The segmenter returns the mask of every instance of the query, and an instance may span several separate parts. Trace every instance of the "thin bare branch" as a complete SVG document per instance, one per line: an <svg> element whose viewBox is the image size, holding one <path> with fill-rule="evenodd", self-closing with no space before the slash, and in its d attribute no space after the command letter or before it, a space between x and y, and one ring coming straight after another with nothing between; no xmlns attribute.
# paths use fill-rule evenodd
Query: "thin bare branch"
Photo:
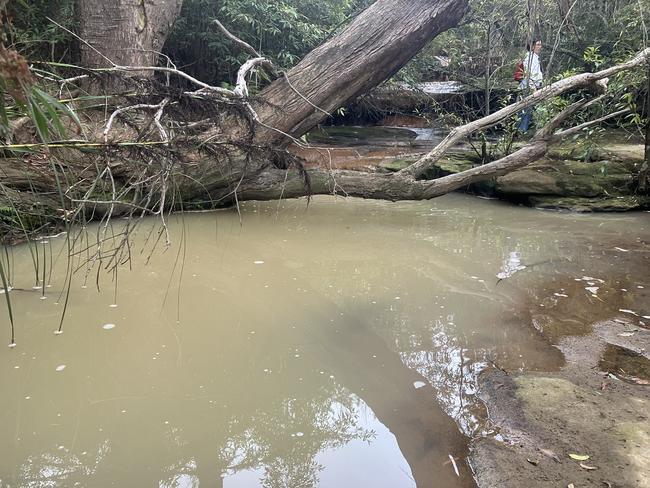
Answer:
<svg viewBox="0 0 650 488"><path fill-rule="evenodd" d="M292 90L310 105L314 108L320 111L329 117L332 114L330 113L318 106L313 103L295 88L291 82L286 72L283 72L283 75L289 86Z"/></svg>
<svg viewBox="0 0 650 488"><path fill-rule="evenodd" d="M250 45L236 36L226 29L226 27L221 24L220 21L215 19L213 22L226 37L230 40L236 44L245 51L255 57L261 57L261 55Z"/></svg>
<svg viewBox="0 0 650 488"><path fill-rule="evenodd" d="M553 135L564 138L580 131L583 129L596 125L607 120L621 116L626 114L632 111L628 108L627 108L609 114L599 118L592 120L586 122L578 125L558 132Z"/></svg>
<svg viewBox="0 0 650 488"><path fill-rule="evenodd" d="M129 110L152 109L156 109L157 111L154 117L154 122L160 134L161 141L166 142L170 142L166 133L160 122L160 119L165 106L169 103L169 99L165 98L159 104L138 104L116 109L110 116L103 132L103 137L104 143L108 143L108 135L112 127L114 121L117 116Z"/></svg>

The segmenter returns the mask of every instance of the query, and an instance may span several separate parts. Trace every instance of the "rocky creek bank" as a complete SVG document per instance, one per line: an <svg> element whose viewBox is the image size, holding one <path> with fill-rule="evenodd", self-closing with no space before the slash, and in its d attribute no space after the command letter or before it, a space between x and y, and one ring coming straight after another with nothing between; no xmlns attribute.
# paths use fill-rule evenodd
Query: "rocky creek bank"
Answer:
<svg viewBox="0 0 650 488"><path fill-rule="evenodd" d="M531 313L522 322L522 327L529 323L550 347L562 355L560 362L538 366L524 357L527 366L521 367L506 358L498 359L479 376L479 395L488 410L488 434L473 439L470 460L479 488L557 487L650 488L650 287L642 270L647 269L648 243L642 238L631 241L618 251L614 241L599 242L600 251L617 258L610 274L602 279L578 274L584 269L573 269L574 277L562 278L557 275L535 290L522 290L521 308ZM517 280L508 279L499 286L520 286Z"/></svg>
<svg viewBox="0 0 650 488"><path fill-rule="evenodd" d="M588 150L566 144L557 147L550 151L547 157L526 167L495 179L482 182L468 189L477 193L525 204L538 208L567 210L579 212L618 211L641 209L650 207L650 196L637 193L640 169L643 163L644 149L643 144L627 143L603 143ZM439 176L454 173L467 169L477 164L472 154L465 151L447 158L438 164Z"/></svg>
<svg viewBox="0 0 650 488"><path fill-rule="evenodd" d="M639 177L644 157L644 144L611 134L588 144L571 141L554 147L545 158L524 168L503 176L471 185L463 190L468 192L544 209L558 209L581 212L625 211L650 208L650 195L638 192ZM411 164L437 144L446 134L445 129L425 128L422 120L411 116L407 121L411 127L388 127L384 125L376 127L360 127L342 126L318 128L307 136L312 147L295 149L296 153L307 161L307 166L316 166L334 169L350 169L362 171L396 171ZM480 143L472 145L465 143L454 148L428 173L427 178L434 178L462 171L481 164L479 155ZM516 149L521 143L515 141L510 150ZM497 145L496 139L488 142L492 147ZM396 122L390 116L385 123ZM400 123L406 122L402 116Z"/></svg>
<svg viewBox="0 0 650 488"><path fill-rule="evenodd" d="M471 460L479 487L573 487L650 488L650 388L648 378L650 371L650 332L623 320L596 323L592 334L564 339L558 346L565 356L567 364L558 372L537 372L515 373L494 369L486 371L481 378L481 396L488 408L490 419L498 435L491 437L484 437L474 441Z"/></svg>

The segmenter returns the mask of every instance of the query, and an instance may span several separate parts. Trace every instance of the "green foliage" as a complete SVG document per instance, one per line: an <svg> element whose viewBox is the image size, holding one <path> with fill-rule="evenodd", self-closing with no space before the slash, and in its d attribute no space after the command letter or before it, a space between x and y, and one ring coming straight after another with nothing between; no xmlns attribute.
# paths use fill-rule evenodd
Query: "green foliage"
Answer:
<svg viewBox="0 0 650 488"><path fill-rule="evenodd" d="M38 135L43 142L49 141L51 136L64 137L66 132L62 122L62 116L70 117L79 127L80 123L75 113L70 108L34 85L29 91L27 102L27 112L35 123Z"/></svg>
<svg viewBox="0 0 650 488"><path fill-rule="evenodd" d="M66 32L51 22L48 17L54 20L67 28L75 30L74 5L74 0L29 0L25 1L10 1L7 7L7 21L3 27L8 46L16 49L30 60L42 60L59 61L65 57L69 57L74 50L73 38Z"/></svg>
<svg viewBox="0 0 650 488"><path fill-rule="evenodd" d="M602 127L590 127L582 130L582 133L574 135L575 153L577 157L587 162L597 159L594 156L597 152L600 146L600 140L605 131ZM601 173L606 173L606 166L601 167Z"/></svg>
<svg viewBox="0 0 650 488"><path fill-rule="evenodd" d="M68 117L79 126L80 122L73 110L33 84L32 86L24 87L23 97L16 97L11 100L12 104L6 105L2 96L3 102L0 106L0 135L6 142L10 142L10 120L27 115L32 120L37 134L44 143L56 138L65 138L66 130L63 123L64 117ZM5 85L5 81L0 75L0 89ZM0 150L3 146L0 142Z"/></svg>
<svg viewBox="0 0 650 488"><path fill-rule="evenodd" d="M514 92L516 86L512 78L516 64L525 54L526 43L537 38L542 39L543 49L540 56L546 84L581 72L600 70L628 59L647 45L647 28L650 24L650 0L622 0L611 2L596 0L581 2L558 2L554 0L541 0L534 2L523 2L516 0L470 0L470 11L461 25L438 36L404 69L398 74L403 80L411 82L451 79L461 81L483 93L492 106L476 107L468 112L470 118L475 117L474 111L478 108L484 112L498 106L498 98L508 91ZM609 80L608 95L599 106L576 116L568 123L579 123L589 117L598 116L628 107L632 110L632 115L615 123L638 130L644 122L645 114L638 114L637 106L641 107L647 91L647 72L641 68L620 73ZM541 125L576 96L570 96L543 104L536 108L536 121ZM446 66L439 63L444 57Z"/></svg>
<svg viewBox="0 0 650 488"><path fill-rule="evenodd" d="M599 47L595 46L588 46L583 53L583 57L584 61L590 65L593 65L594 69L598 69L605 63L605 59L600 53Z"/></svg>
<svg viewBox="0 0 650 488"><path fill-rule="evenodd" d="M307 53L321 43L340 25L370 2L365 0L224 0L217 2L213 0L185 0L180 17L177 21L165 47L165 51L177 65L198 78L211 83L234 83L238 68L249 56L224 36L212 23L217 18L227 29L273 61L281 69L291 67Z"/></svg>

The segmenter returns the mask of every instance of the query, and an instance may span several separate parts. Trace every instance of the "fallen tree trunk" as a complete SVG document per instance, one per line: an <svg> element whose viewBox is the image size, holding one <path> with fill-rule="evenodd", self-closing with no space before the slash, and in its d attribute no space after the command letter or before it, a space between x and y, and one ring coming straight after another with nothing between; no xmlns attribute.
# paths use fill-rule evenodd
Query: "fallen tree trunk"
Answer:
<svg viewBox="0 0 650 488"><path fill-rule="evenodd" d="M643 51L626 63L595 73L587 73L561 80L506 108L452 131L437 148L408 169L389 175L319 169L308 170L284 149L289 144L303 144L295 138L326 117L328 112L390 75L411 57L424 42L459 19L467 2L446 0L429 1L379 0L339 35L320 47L253 99L246 99L245 71L235 92L192 80L201 90L183 94L157 96L151 93L138 103L128 102L115 110L110 118L99 111L87 114L88 140L41 146L41 151L24 158L0 158L0 200L21 212L31 212L47 219L104 218L119 214L163 216L168 209L187 208L188 201L206 206L229 205L244 199L270 199L329 193L390 200L434 198L482 179L495 177L524 166L542 157L553 142L568 134L554 132L568 116L587 105L586 101L573 105L558 116L525 147L490 164L431 181L419 178L459 138L493 125L529 105L580 87L602 92L605 86L596 82L618 72L638 66L648 58L650 50ZM99 151L99 155L88 159L88 151ZM111 72L126 68L113 64Z"/></svg>
<svg viewBox="0 0 650 488"><path fill-rule="evenodd" d="M81 25L80 38L82 59L86 61L84 84L92 87L92 77L99 73L105 87L115 86L121 92L130 76L161 71L169 75L179 75L199 87L196 92L159 96L154 89L136 98L121 98L118 107L113 99L107 99L108 111L82 112L86 140L43 145L20 145L17 149L35 151L26 157L9 157L1 161L0 198L18 213L40 213L45 220L61 216L95 218L119 213L160 215L183 199L211 199L216 195L222 205L238 202L243 188L264 173L301 165L288 160L283 148L314 125L328 117L328 113L394 74L431 39L459 22L467 7L467 0L378 0L337 35L309 54L295 67L280 77L256 97L248 100L245 79L248 70L257 65L269 66L263 58L247 64L240 73L237 89L232 91L207 85L175 69L151 66L156 51L180 5L180 0L156 0L159 10L149 12L148 7L133 11L127 6L107 7L96 0L80 0ZM105 83L112 75L120 75L115 83ZM60 88L72 86L71 80L63 80ZM88 158L89 151L100 151L98 157ZM136 90L142 92L143 84L135 84ZM309 178L301 171L303 184ZM61 201L52 208L52 201Z"/></svg>
<svg viewBox="0 0 650 488"><path fill-rule="evenodd" d="M433 38L458 23L467 9L467 0L385 0L376 2L361 14L337 36L311 52L297 65L262 91L253 106L262 121L276 130L265 127L257 132L255 139L258 143L286 144L290 142L280 132L298 137L327 118L329 114L353 99L392 76Z"/></svg>

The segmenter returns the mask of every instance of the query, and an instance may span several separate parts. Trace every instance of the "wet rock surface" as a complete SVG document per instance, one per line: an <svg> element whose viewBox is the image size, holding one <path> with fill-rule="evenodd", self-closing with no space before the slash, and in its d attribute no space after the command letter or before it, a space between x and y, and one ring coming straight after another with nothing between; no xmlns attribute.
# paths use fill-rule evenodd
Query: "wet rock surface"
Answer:
<svg viewBox="0 0 650 488"><path fill-rule="evenodd" d="M475 440L471 458L479 487L520 487L573 486L650 487L650 388L644 380L623 369L630 366L628 362L618 362L611 352L613 347L626 350L639 364L646 364L650 355L650 331L625 320L617 319L595 324L591 334L565 338L558 346L567 359L567 365L556 373L511 373L499 370L487 370L481 378L481 396L488 408L497 435ZM571 458L569 454L588 455L588 459L580 461ZM608 361L607 371L602 371L603 360Z"/></svg>
<svg viewBox="0 0 650 488"><path fill-rule="evenodd" d="M642 144L612 140L586 146L573 143L568 143L552 148L545 158L524 168L498 178L472 184L465 190L472 193L499 198L543 209L559 209L580 212L615 212L650 208L650 195L637 194L638 176L645 152ZM309 134L308 141L316 147L293 150L307 160L307 166L318 166L336 169L352 169L366 171L398 171L410 165L435 146L446 134L446 130L420 127L422 120L415 122L389 117L384 120L381 127L322 127ZM465 143L450 150L425 176L431 179L460 172L481 164L478 151ZM411 127L388 127L390 123L408 123Z"/></svg>
<svg viewBox="0 0 650 488"><path fill-rule="evenodd" d="M648 196L636 194L639 170L643 161L643 146L639 144L610 144L591 150L587 153L567 147L554 149L549 153L548 157L525 168L497 178L495 190L498 195L507 199L523 198L529 205L541 208L556 208L580 212L599 211L623 211L649 207L650 203Z"/></svg>

